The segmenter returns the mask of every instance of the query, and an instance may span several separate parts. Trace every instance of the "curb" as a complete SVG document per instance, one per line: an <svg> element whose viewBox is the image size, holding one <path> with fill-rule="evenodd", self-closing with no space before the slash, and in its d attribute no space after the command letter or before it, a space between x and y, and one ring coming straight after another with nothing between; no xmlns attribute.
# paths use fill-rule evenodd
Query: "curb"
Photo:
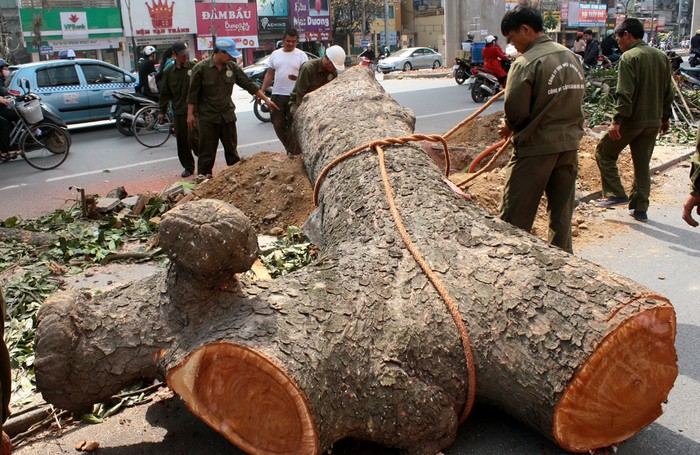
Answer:
<svg viewBox="0 0 700 455"><path fill-rule="evenodd" d="M413 74L413 72L407 73L399 72L395 74L391 73L387 73L383 75L385 80L400 79L407 79L440 78L449 78L453 77L451 72L441 73L422 73Z"/></svg>

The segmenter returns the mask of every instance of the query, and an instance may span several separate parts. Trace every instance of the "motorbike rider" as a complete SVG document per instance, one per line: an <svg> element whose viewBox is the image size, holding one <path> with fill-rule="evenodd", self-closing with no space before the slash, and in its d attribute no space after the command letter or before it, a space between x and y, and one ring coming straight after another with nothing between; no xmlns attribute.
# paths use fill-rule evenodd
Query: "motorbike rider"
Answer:
<svg viewBox="0 0 700 455"><path fill-rule="evenodd" d="M502 62L508 61L508 58L496 41L496 39L493 35L489 35L485 39L486 44L482 52L484 63L483 67L495 75L503 88L505 86L507 74L503 67Z"/></svg>
<svg viewBox="0 0 700 455"><path fill-rule="evenodd" d="M572 49L574 53L578 55L583 59L584 57L584 52L586 45L586 43L583 37L583 32L577 32L577 36Z"/></svg>
<svg viewBox="0 0 700 455"><path fill-rule="evenodd" d="M369 63L371 63L375 60L376 56L371 43L367 45L367 46L358 56L360 59L365 58L369 60Z"/></svg>
<svg viewBox="0 0 700 455"><path fill-rule="evenodd" d="M9 63L3 59L0 59L0 148L0 161L6 161L15 158L20 153L17 151L10 151L10 136L13 122L18 121L18 116L14 108L10 106L14 99L5 86L6 79L9 75Z"/></svg>
<svg viewBox="0 0 700 455"><path fill-rule="evenodd" d="M158 95L152 92L148 84L148 76L153 73L156 73L155 63L156 55L156 51L155 47L148 45L143 50L144 60L142 64L140 64L138 73L139 81L135 89L137 93L140 93L151 98L157 99Z"/></svg>
<svg viewBox="0 0 700 455"><path fill-rule="evenodd" d="M614 35L614 31L610 29L606 31L606 36L603 40L600 45L601 53L606 57L612 62L619 60L621 54L619 48L617 41Z"/></svg>

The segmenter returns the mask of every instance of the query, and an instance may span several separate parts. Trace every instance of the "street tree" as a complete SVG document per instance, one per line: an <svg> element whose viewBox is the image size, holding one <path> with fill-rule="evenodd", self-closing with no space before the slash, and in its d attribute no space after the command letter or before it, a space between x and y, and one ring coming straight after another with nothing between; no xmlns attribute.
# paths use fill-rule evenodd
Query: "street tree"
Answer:
<svg viewBox="0 0 700 455"><path fill-rule="evenodd" d="M384 0L331 0L331 5L333 14L332 23L332 30L333 36L337 39L342 39L346 36L362 29L363 22L367 26L371 20L384 17Z"/></svg>

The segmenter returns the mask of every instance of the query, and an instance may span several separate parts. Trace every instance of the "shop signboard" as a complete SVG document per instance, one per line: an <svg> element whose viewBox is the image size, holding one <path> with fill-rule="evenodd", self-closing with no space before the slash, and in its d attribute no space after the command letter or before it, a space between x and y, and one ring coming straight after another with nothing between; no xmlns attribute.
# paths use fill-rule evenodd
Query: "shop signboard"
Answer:
<svg viewBox="0 0 700 455"><path fill-rule="evenodd" d="M168 0L122 1L121 11L125 36L147 37L169 35L195 34L196 29L195 2Z"/></svg>
<svg viewBox="0 0 700 455"><path fill-rule="evenodd" d="M599 4L579 3L578 25L582 27L605 27L607 16L607 4Z"/></svg>
<svg viewBox="0 0 700 455"><path fill-rule="evenodd" d="M282 36L284 32L289 26L289 0L257 0L258 35L275 35Z"/></svg>
<svg viewBox="0 0 700 455"><path fill-rule="evenodd" d="M304 41L326 41L331 40L330 0L290 0L290 5L294 4L291 12L292 20L292 26L303 33Z"/></svg>
<svg viewBox="0 0 700 455"><path fill-rule="evenodd" d="M88 28L87 13L84 11L77 11L73 12L59 12L62 33L64 38L71 38L80 39L88 37Z"/></svg>
<svg viewBox="0 0 700 455"><path fill-rule="evenodd" d="M123 36L124 32L119 8L53 8L44 10L27 8L20 8L20 18L26 47L29 52L39 52L39 48L34 45L33 21L36 14L41 14L43 19L41 34L42 41L51 42L55 51L59 50L53 43L57 41L69 43L65 45L70 49L70 44L86 41L97 42L115 42L117 47L120 40ZM93 47L92 49L105 48L103 47Z"/></svg>
<svg viewBox="0 0 700 455"><path fill-rule="evenodd" d="M212 49L212 36L233 38L238 48L253 48L258 47L257 8L256 3L196 3L196 9L198 44L199 50Z"/></svg>

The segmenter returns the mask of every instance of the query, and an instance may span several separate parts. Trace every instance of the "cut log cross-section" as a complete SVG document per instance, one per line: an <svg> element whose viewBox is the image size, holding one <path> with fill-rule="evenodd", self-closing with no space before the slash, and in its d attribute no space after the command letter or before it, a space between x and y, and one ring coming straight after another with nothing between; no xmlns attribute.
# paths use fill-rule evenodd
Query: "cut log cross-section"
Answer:
<svg viewBox="0 0 700 455"><path fill-rule="evenodd" d="M453 443L470 384L463 346L456 326L438 294L406 248L390 215L375 153L367 151L340 162L326 176L319 191L319 260L306 268L270 282L231 282L231 270L249 262L248 228L235 209L187 210L166 216L160 229L174 261L169 270L97 296L76 292L54 296L41 310L37 338L37 382L46 400L64 409L79 409L106 398L136 378L162 374L195 414L245 451L260 454L319 454L339 439L350 436L421 454L435 453ZM550 246L527 233L490 216L474 204L454 194L442 180L441 173L419 146L409 144L385 148L388 174L399 213L414 244L455 302L470 336L476 370L476 400L496 405L570 451L583 452L621 442L655 420L677 374L675 347L675 313L670 303L637 283ZM374 140L412 134L414 115L391 100L367 69L356 68L307 96L295 116L295 126L307 171L314 182L326 164L347 151ZM232 245L248 251L216 271L211 257L226 257ZM192 245L203 245L200 259L192 252ZM175 220L186 215L189 221L183 229ZM221 217L236 219L221 225Z"/></svg>

